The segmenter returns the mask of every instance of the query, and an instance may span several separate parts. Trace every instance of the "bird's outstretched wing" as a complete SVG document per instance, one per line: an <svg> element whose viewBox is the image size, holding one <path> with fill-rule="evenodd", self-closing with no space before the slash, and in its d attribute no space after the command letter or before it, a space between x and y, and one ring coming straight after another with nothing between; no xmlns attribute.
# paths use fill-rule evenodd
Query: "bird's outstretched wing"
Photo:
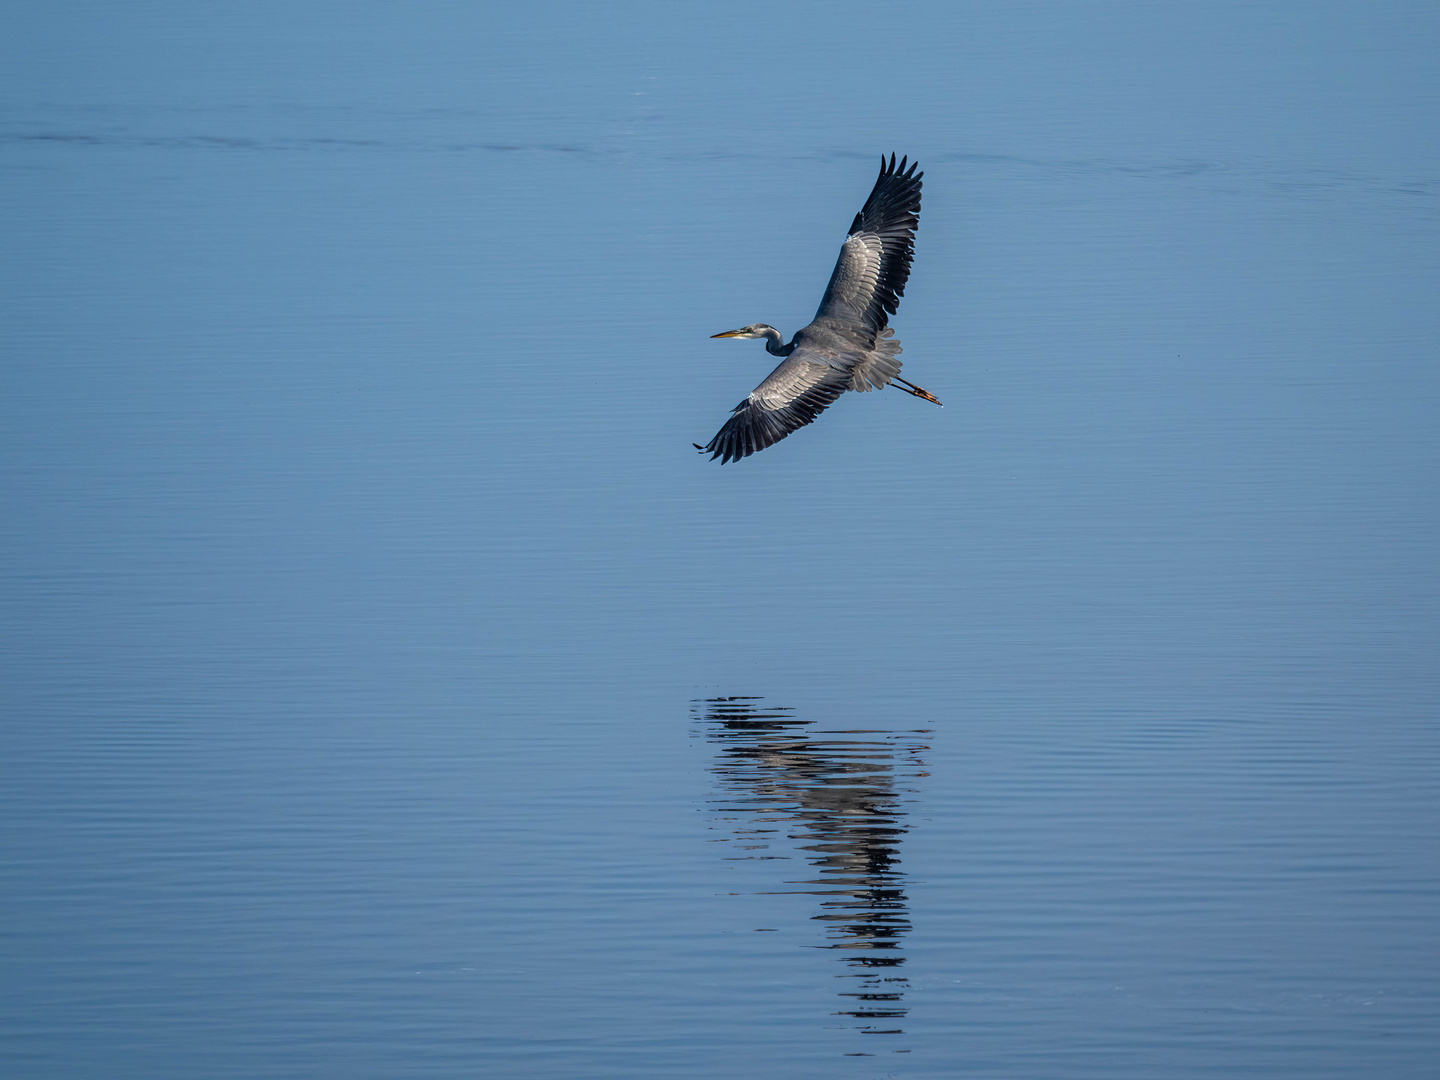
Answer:
<svg viewBox="0 0 1440 1080"><path fill-rule="evenodd" d="M893 153L887 162L883 157L879 176L861 211L856 215L815 318L815 323L854 338L864 349L873 349L881 332L888 326L888 318L895 314L909 276L914 252L914 240L921 203L922 173L904 157L897 166Z"/></svg>
<svg viewBox="0 0 1440 1080"><path fill-rule="evenodd" d="M707 446L697 448L726 463L743 458L773 444L792 432L812 422L847 389L849 374L828 364L807 359L800 351L785 359L748 397L735 407L732 415Z"/></svg>

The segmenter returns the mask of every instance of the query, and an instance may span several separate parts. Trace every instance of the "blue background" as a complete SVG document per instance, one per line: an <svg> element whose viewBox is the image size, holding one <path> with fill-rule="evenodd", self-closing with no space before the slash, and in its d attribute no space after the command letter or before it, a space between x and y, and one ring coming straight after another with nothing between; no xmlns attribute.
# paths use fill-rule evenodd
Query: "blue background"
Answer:
<svg viewBox="0 0 1440 1080"><path fill-rule="evenodd" d="M3 1059L18 1077L1136 1077L1432 1075L1436 1056L1437 456L1440 247L1439 15L1432 4L1279 3L534 5L317 3L20 5L0 43L0 488ZM875 764L903 835L905 1017L884 1037L837 1009L849 969L827 954L805 831L786 823L738 860L721 732L703 700L735 695L791 710L825 740L899 741L918 765ZM847 395L811 428L724 469L693 454L773 363L759 346L707 336L755 320L792 332L810 318L848 224L892 149L926 169L917 263L897 319L908 377L946 401L943 411L898 393ZM844 767L795 771L763 736L748 791L809 810Z"/></svg>

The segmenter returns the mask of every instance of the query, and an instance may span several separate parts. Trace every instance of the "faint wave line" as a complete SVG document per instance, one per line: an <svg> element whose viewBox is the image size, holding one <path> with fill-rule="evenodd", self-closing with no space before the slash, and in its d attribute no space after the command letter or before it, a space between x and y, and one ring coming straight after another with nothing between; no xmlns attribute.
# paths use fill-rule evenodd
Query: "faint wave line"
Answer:
<svg viewBox="0 0 1440 1080"><path fill-rule="evenodd" d="M382 149L433 152L537 153L584 154L594 152L586 147L568 144L529 144L450 140L429 142L410 140L352 139L332 137L281 138L271 139L223 135L149 136L123 135L100 135L82 132L39 132L35 133L0 133L0 144L49 143L99 147L138 146L172 149L226 149L272 151L320 149Z"/></svg>

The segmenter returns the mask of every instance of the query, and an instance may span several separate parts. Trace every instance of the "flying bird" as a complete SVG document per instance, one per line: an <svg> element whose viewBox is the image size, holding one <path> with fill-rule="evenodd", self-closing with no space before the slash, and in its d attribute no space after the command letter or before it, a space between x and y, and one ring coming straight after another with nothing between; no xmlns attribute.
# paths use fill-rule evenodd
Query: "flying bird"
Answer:
<svg viewBox="0 0 1440 1080"><path fill-rule="evenodd" d="M933 394L899 377L901 347L887 321L896 312L911 270L923 175L906 157L897 164L893 153L888 161L882 156L879 176L861 211L855 217L814 320L784 345L780 331L760 322L712 336L716 338L765 339L768 353L785 358L732 412L732 416L706 446L695 447L724 464L760 451L813 421L846 390L866 392L892 384L912 395L941 405Z"/></svg>

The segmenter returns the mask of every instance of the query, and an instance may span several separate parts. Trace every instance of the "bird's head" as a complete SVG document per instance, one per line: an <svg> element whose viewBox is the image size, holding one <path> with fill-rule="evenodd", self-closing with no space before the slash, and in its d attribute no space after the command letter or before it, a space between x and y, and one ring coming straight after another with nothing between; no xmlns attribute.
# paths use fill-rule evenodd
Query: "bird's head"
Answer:
<svg viewBox="0 0 1440 1080"><path fill-rule="evenodd" d="M778 331L766 324L751 324L737 329L713 335L712 338L758 339L766 337L770 334L774 334L778 340L779 336Z"/></svg>

